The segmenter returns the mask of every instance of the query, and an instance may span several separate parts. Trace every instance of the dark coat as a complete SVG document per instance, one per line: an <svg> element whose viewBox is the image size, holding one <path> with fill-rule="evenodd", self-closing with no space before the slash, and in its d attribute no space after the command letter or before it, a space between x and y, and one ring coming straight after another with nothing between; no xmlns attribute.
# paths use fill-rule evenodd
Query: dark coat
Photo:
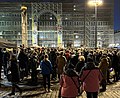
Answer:
<svg viewBox="0 0 120 98"><path fill-rule="evenodd" d="M0 48L0 66L2 69L3 58L3 54Z"/></svg>
<svg viewBox="0 0 120 98"><path fill-rule="evenodd" d="M113 56L112 63L112 67L116 70L120 70L118 69L119 67L119 59L117 55L115 53Z"/></svg>
<svg viewBox="0 0 120 98"><path fill-rule="evenodd" d="M52 65L50 61L48 60L42 60L40 63L41 71L43 72L40 72L44 75L50 74L52 70Z"/></svg>
<svg viewBox="0 0 120 98"><path fill-rule="evenodd" d="M84 61L78 61L77 65L76 63L76 68L75 68L78 73L80 73L82 68L84 67L85 63Z"/></svg>
<svg viewBox="0 0 120 98"><path fill-rule="evenodd" d="M101 71L103 75L103 78L106 79L107 79L107 72L109 68L109 63L107 59L108 58L103 57L105 58L102 58L99 64L99 68Z"/></svg>
<svg viewBox="0 0 120 98"><path fill-rule="evenodd" d="M15 57L11 59L11 66L10 67L12 78L11 82L19 82L20 79L19 68L18 66L16 57Z"/></svg>
<svg viewBox="0 0 120 98"><path fill-rule="evenodd" d="M22 51L21 50L18 56L19 63L19 67L22 69L26 68L28 60L28 58L26 54Z"/></svg>
<svg viewBox="0 0 120 98"><path fill-rule="evenodd" d="M78 77L78 76L75 70L71 68L67 68L64 72L64 74L70 77L76 77L74 76Z"/></svg>
<svg viewBox="0 0 120 98"><path fill-rule="evenodd" d="M55 52L56 51L51 51L49 55L49 59L53 67L55 67L56 63L56 60L57 56Z"/></svg>
<svg viewBox="0 0 120 98"><path fill-rule="evenodd" d="M71 56L70 63L72 63L75 67L78 61L79 61L78 57L80 56L78 54L76 55L72 57Z"/></svg>
<svg viewBox="0 0 120 98"><path fill-rule="evenodd" d="M2 54L3 60L3 62L6 66L7 64L8 59L9 61L10 55L7 51L6 51L1 52L4 54Z"/></svg>
<svg viewBox="0 0 120 98"><path fill-rule="evenodd" d="M30 64L32 72L31 73L32 82L37 82L37 71L38 61L37 57L33 55L30 59Z"/></svg>

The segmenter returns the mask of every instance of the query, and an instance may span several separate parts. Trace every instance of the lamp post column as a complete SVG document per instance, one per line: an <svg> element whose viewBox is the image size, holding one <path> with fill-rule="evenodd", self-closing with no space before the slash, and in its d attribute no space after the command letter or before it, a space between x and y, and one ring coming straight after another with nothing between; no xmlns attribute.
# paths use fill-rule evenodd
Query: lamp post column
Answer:
<svg viewBox="0 0 120 98"><path fill-rule="evenodd" d="M88 4L90 5L94 5L95 9L94 7L95 11L95 47L96 49L98 45L97 44L97 27L98 15L97 17L98 12L97 12L99 4L100 5L102 5L103 1L101 0L89 0Z"/></svg>
<svg viewBox="0 0 120 98"><path fill-rule="evenodd" d="M27 11L26 13L27 7L26 6L22 6L21 8L22 12L21 11L22 24L22 45L25 45L23 46L28 47L28 41L27 28Z"/></svg>
<svg viewBox="0 0 120 98"><path fill-rule="evenodd" d="M95 3L95 48L97 48L97 3Z"/></svg>

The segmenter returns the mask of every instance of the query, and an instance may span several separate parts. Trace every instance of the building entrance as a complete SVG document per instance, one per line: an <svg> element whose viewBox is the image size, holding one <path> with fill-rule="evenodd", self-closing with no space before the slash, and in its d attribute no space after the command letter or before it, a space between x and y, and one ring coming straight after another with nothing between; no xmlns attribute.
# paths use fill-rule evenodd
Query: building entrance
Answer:
<svg viewBox="0 0 120 98"><path fill-rule="evenodd" d="M44 7L43 8L43 9L40 7L45 6L46 6L46 3L40 4L41 5L34 3L33 2L32 9L32 33L33 31L32 36L32 45L37 45L49 47L61 47L62 45L62 28L61 13L63 11L58 11L58 8L63 6L59 5L61 6L50 5L49 3L50 8ZM52 8L52 9L51 11L51 6ZM55 8L56 7L56 10Z"/></svg>

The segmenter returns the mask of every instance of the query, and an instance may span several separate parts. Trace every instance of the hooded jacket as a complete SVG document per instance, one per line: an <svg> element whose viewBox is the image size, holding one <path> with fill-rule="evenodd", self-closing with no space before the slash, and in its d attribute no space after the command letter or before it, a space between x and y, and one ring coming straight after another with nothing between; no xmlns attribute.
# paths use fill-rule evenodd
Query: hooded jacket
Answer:
<svg viewBox="0 0 120 98"><path fill-rule="evenodd" d="M63 73L60 81L61 91L61 96L64 97L76 97L78 94L78 85L79 87L78 80L78 76L74 70L75 69L69 68L67 68L64 73Z"/></svg>
<svg viewBox="0 0 120 98"><path fill-rule="evenodd" d="M80 78L84 85L82 86L84 86L84 90L87 92L98 92L100 84L100 82L102 79L102 75L99 69L100 68L95 67L95 64L92 62L88 62L86 65L86 67L84 67L80 76Z"/></svg>

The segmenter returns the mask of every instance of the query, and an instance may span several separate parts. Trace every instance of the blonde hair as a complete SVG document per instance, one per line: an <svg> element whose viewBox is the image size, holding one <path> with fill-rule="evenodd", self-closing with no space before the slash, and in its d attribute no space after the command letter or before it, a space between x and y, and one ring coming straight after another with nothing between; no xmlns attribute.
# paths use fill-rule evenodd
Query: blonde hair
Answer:
<svg viewBox="0 0 120 98"><path fill-rule="evenodd" d="M81 61L85 61L85 57L84 56L80 56L79 59Z"/></svg>

